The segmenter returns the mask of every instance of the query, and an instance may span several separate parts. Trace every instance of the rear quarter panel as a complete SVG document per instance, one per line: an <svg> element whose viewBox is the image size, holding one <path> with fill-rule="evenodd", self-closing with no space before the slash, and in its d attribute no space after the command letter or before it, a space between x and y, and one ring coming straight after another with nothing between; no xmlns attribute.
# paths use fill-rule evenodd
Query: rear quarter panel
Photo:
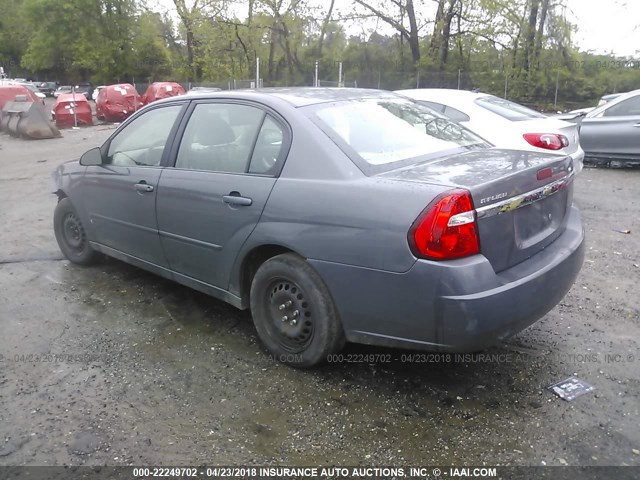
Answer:
<svg viewBox="0 0 640 480"><path fill-rule="evenodd" d="M293 129L293 139L288 158L268 200L259 223L243 247L236 261L235 274L231 280L230 291L237 291L239 283L239 270L244 257L257 246L270 244L285 246L306 258L395 272L407 272L416 260L409 248L407 234L412 223L435 196L444 191L446 187L367 176L309 119L301 114L287 118Z"/></svg>

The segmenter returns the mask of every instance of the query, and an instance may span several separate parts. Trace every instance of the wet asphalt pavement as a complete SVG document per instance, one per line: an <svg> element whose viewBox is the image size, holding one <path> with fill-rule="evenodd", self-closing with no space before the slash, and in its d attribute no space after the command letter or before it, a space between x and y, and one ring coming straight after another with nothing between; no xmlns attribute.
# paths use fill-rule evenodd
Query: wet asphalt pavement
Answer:
<svg viewBox="0 0 640 480"><path fill-rule="evenodd" d="M49 187L50 172L59 164L102 142L115 127L98 126L77 131L65 130L63 139L28 142L0 135L0 461L0 465L231 465L236 464L311 465L640 465L640 169L586 169L577 180L575 202L581 207L588 240L586 261L576 284L560 305L538 323L501 346L472 358L436 355L349 345L340 361L309 371L298 371L274 362L259 344L248 313L115 260L106 260L96 267L80 268L62 259L53 235L52 215L56 200ZM595 386L596 390L569 403L556 397L546 387L573 375ZM361 361L365 355L385 354L376 362Z"/></svg>

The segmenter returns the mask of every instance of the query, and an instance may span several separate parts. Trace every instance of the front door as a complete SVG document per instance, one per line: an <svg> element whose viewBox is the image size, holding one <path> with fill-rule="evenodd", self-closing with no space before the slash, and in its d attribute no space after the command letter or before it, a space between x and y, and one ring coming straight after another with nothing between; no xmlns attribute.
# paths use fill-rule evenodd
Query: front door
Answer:
<svg viewBox="0 0 640 480"><path fill-rule="evenodd" d="M628 98L602 111L598 116L585 118L580 125L580 143L587 156L592 155L622 160L629 159L640 159L640 94Z"/></svg>
<svg viewBox="0 0 640 480"><path fill-rule="evenodd" d="M162 170L161 161L167 141L182 108L179 104L150 110L140 115L127 125L110 140L103 165L87 167L83 180L86 202L85 207L98 243L139 259L161 266L167 266L159 240L155 208L159 181Z"/></svg>

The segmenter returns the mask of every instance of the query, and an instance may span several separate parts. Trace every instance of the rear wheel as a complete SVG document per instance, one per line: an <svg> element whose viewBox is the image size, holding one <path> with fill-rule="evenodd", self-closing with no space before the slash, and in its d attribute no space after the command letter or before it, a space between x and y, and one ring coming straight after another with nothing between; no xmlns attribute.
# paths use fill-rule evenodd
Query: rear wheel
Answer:
<svg viewBox="0 0 640 480"><path fill-rule="evenodd" d="M314 366L325 361L328 355L341 349L345 343L344 333L336 308L327 288L321 278L304 259L294 254L282 254L268 260L260 266L253 279L250 295L251 310L254 323L260 339L277 360L294 367L305 368Z"/></svg>
<svg viewBox="0 0 640 480"><path fill-rule="evenodd" d="M60 249L67 259L76 264L87 265L94 263L99 258L99 254L90 247L84 227L75 209L68 198L63 198L57 205L54 214L54 230L56 239Z"/></svg>

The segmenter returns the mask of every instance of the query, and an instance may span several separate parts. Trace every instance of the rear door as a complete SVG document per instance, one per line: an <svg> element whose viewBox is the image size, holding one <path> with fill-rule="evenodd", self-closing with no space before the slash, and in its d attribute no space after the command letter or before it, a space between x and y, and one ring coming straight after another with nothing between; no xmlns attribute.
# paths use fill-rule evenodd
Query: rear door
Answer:
<svg viewBox="0 0 640 480"><path fill-rule="evenodd" d="M594 116L583 119L580 125L580 142L587 155L613 159L640 158L640 93L613 105Z"/></svg>
<svg viewBox="0 0 640 480"><path fill-rule="evenodd" d="M95 236L94 240L101 244L153 264L161 266L166 266L158 235L155 208L158 183L162 169L162 159L165 153L165 146L177 123L183 105L177 104L155 108L140 115L118 132L106 146L105 161L101 166L87 166L83 181L85 205Z"/></svg>
<svg viewBox="0 0 640 480"><path fill-rule="evenodd" d="M234 103L227 101L199 101L192 104L188 121L172 154L175 158L174 166L165 170L161 176L157 206L158 226L164 251L172 270L186 276L226 290L229 280L229 273L239 250L258 222L287 152L291 136L284 122L273 113L251 103Z"/></svg>

